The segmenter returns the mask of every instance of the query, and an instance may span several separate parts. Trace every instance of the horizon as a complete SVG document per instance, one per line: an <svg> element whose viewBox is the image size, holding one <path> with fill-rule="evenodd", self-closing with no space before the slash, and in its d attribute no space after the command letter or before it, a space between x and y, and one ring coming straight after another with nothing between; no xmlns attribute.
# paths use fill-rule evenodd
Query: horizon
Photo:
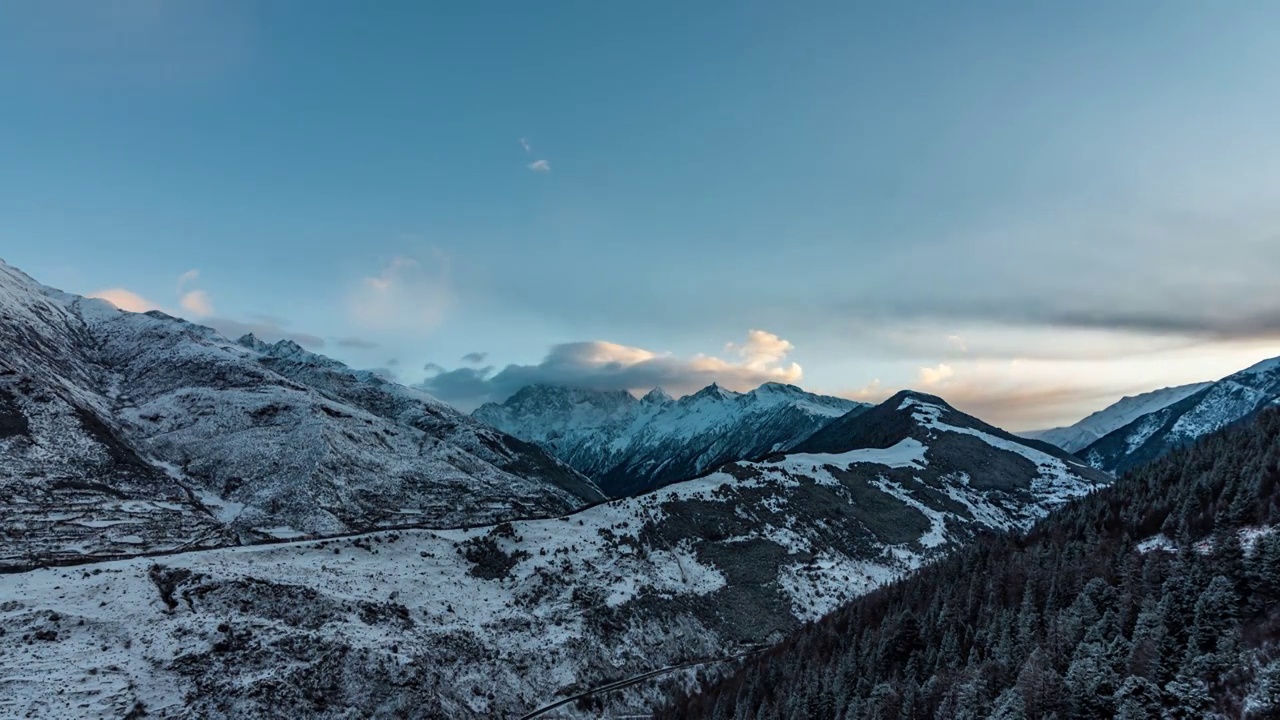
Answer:
<svg viewBox="0 0 1280 720"><path fill-rule="evenodd" d="M812 14L768 3L628 8L569 3L491 10L386 2L374 13L337 5L321 15L302 2L55 2L0 7L0 61L24 71L0 76L0 98L10 129L0 141L0 254L41 283L138 311L157 309L216 329L231 340L248 331L267 341L284 339L469 409L535 382L638 393L657 385L680 397L714 382L738 392L772 381L872 404L908 388L940 396L956 408L1016 433L1069 425L1129 395L1220 378L1280 354L1280 297L1272 290L1280 261L1280 153L1267 120L1280 112L1274 6L1212 8L1185 1L1026 7L993 2L885 8L825 2Z"/></svg>

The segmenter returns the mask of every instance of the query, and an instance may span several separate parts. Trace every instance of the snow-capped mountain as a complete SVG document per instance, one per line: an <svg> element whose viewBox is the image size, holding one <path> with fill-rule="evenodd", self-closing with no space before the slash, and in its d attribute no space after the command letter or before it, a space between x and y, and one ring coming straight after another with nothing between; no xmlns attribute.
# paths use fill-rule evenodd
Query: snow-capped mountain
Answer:
<svg viewBox="0 0 1280 720"><path fill-rule="evenodd" d="M1205 382L1165 388L1134 396L1128 396L1102 410L1093 413L1073 425L1042 430L1020 433L1023 437L1041 440L1052 444L1072 453L1078 452L1104 436L1142 416L1167 407L1207 387L1213 383Z"/></svg>
<svg viewBox="0 0 1280 720"><path fill-rule="evenodd" d="M811 440L806 451L725 465L708 475L552 519L525 520L474 529L380 532L358 537L206 551L10 575L0 587L0 672L10 678L0 699L0 715L122 717L138 706L155 717L248 718L349 717L516 717L592 688L666 668L728 657L767 642L971 539L985 529L1023 528L1062 503L1110 480L1053 447L1009 436L926 395L903 393L857 417L846 416ZM569 703L556 713L584 717L646 713L667 685L690 683L696 665L599 697L608 707Z"/></svg>
<svg viewBox="0 0 1280 720"><path fill-rule="evenodd" d="M1079 455L1095 467L1118 474L1151 461L1178 447L1186 445L1207 434L1254 415L1265 407L1280 403L1280 358L1272 358L1209 385L1168 406L1138 417L1087 446Z"/></svg>
<svg viewBox="0 0 1280 720"><path fill-rule="evenodd" d="M535 446L489 428L422 393L346 367L287 342L268 345L249 336L233 343L210 329L156 312L138 314L45 287L0 261L0 443L0 567L225 545L264 539L343 533L400 525L442 527L565 512L604 498L589 480Z"/></svg>
<svg viewBox="0 0 1280 720"><path fill-rule="evenodd" d="M870 407L853 401L809 393L792 385L767 383L748 393L736 393L714 384L676 401L657 387L639 400L624 391L607 392L537 384L522 389L502 404L489 403L475 410L473 417L517 437L534 442L588 476L610 495L619 497L699 475L727 462L750 459L789 449L836 418Z"/></svg>

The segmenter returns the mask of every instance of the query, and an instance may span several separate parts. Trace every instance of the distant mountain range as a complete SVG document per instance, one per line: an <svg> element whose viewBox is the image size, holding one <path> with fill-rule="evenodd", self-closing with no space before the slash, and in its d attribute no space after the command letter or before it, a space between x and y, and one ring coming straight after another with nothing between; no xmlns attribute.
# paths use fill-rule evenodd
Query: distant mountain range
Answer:
<svg viewBox="0 0 1280 720"><path fill-rule="evenodd" d="M1048 442L1070 452L1078 452L1104 436L1130 423L1139 417L1169 406L1207 387L1213 383L1205 382L1161 389L1131 397L1126 397L1102 410L1095 412L1073 425L1037 431L1021 433L1022 436Z"/></svg>
<svg viewBox="0 0 1280 720"><path fill-rule="evenodd" d="M441 527L568 512L604 497L588 479L534 446L483 425L426 395L308 352L288 341L269 345L249 336L232 343L212 330L157 312L137 314L42 286L13 267L0 263L0 436L0 567L51 561L68 561L314 535L346 533L404 524Z"/></svg>
<svg viewBox="0 0 1280 720"><path fill-rule="evenodd" d="M1280 358L1272 358L1218 381L1167 388L1123 399L1071 426L1024 433L1024 437L1046 441L1078 455L1096 468L1116 474L1144 465L1221 428L1250 419L1265 408L1280 404Z"/></svg>
<svg viewBox="0 0 1280 720"><path fill-rule="evenodd" d="M1203 387L1177 401L1136 418L1087 446L1079 454L1095 467L1118 474L1145 464L1164 455L1173 449L1190 444L1199 438L1229 425L1249 419L1268 407L1280 404L1280 358L1273 358Z"/></svg>
<svg viewBox="0 0 1280 720"><path fill-rule="evenodd" d="M41 631L57 615L56 641L38 645L44 673L13 673L0 708L39 708L52 717L65 702L79 714L120 716L140 700L157 717L178 706L197 717L310 717L333 710L360 717L397 714L458 718L515 717L593 687L692 661L725 658L772 641L858 596L970 542L980 532L1023 528L1069 500L1110 482L1109 477L1042 443L1018 439L923 394L902 393L870 411L844 415L800 452L723 465L709 475L595 506L558 519L525 520L464 530L383 532L360 537L204 552L112 564L111 572L63 578L58 569L28 572L5 581L17 604L0 618L0 657L20 661L21 634ZM586 718L660 704L663 684L646 683L602 696L600 704L568 705L561 711ZM57 694L53 687L79 687L82 677L116 678L127 667L129 683L102 684L98 694ZM745 402L727 395L716 403Z"/></svg>
<svg viewBox="0 0 1280 720"><path fill-rule="evenodd" d="M619 497L696 476L722 464L788 450L836 418L865 410L868 405L840 398L812 394L792 385L767 383L748 393L734 393L715 384L675 401L659 387L639 399L624 391L608 392L537 384L524 388L501 404L489 403L475 410L473 417L514 436L537 444L594 480L609 495Z"/></svg>

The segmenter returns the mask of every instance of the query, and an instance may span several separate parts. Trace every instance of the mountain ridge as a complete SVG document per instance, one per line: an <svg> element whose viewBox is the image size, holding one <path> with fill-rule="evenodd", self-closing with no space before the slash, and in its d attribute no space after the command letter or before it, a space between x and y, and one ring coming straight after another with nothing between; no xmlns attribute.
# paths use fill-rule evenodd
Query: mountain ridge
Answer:
<svg viewBox="0 0 1280 720"><path fill-rule="evenodd" d="M1233 424L1250 419L1265 408L1280 404L1280 357L1265 360L1208 385L1172 404L1141 416L1103 436L1080 451L1080 455L1094 466L1117 475L1161 457L1174 449L1191 444L1202 437Z"/></svg>
<svg viewBox="0 0 1280 720"><path fill-rule="evenodd" d="M390 383L284 341L269 345L249 336L233 343L213 330L155 311L139 314L46 287L10 265L0 263L0 340L9 350L0 360L0 506L10 518L0 542L0 565L23 565L216 546L304 535L329 535L415 520L425 525L448 526L532 515L560 514L604 497L590 481L536 447L482 425L424 393Z"/></svg>
<svg viewBox="0 0 1280 720"><path fill-rule="evenodd" d="M1203 382L1163 388L1133 396L1127 396L1107 407L1091 414L1072 425L1019 433L1023 436L1048 442L1070 452L1078 452L1102 437L1142 416L1171 405L1209 386L1212 382Z"/></svg>
<svg viewBox="0 0 1280 720"><path fill-rule="evenodd" d="M727 462L752 459L787 449L837 417L869 407L862 403L809 393L793 385L766 383L748 393L733 392L715 383L676 400L657 387L639 400L626 391L601 391L564 386L532 385L521 389L501 404L489 403L472 412L472 417L522 439L540 444L550 452L593 479L610 495L623 496L699 475Z"/></svg>

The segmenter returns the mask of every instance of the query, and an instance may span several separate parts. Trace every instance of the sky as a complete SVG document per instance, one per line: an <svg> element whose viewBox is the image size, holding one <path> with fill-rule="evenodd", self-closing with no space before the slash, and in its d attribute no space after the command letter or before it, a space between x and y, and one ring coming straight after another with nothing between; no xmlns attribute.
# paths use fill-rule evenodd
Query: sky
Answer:
<svg viewBox="0 0 1280 720"><path fill-rule="evenodd" d="M1223 376L1280 352L1280 44L1273 41L1280 4L1265 2L805 2L495 3L98 0L0 3L0 257L47 284L135 309L160 309L222 330L295 341L357 367L379 369L468 410L534 381L684 394L713 381L740 391L770 380L872 402L906 386L935 393L991 422L1017 431L1071 422L1128 394Z"/></svg>

